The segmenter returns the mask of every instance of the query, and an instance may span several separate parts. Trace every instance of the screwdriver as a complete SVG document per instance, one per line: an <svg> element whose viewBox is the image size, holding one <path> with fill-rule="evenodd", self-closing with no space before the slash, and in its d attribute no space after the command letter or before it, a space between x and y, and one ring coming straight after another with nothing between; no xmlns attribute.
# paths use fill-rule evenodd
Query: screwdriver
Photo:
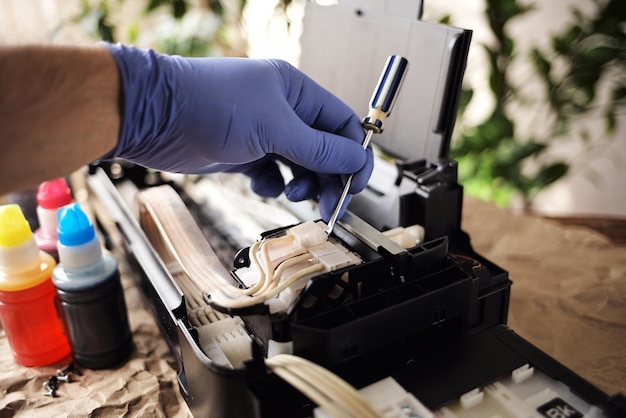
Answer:
<svg viewBox="0 0 626 418"><path fill-rule="evenodd" d="M408 59L397 55L392 55L388 57L373 94L370 101L368 115L363 119L362 124L365 131L365 135L362 145L363 149L367 149L374 133L379 134L383 132L383 126L386 119L390 114L397 97L408 68ZM326 232L329 236L331 234L341 209L349 192L354 174L351 174L348 178L336 207L329 221Z"/></svg>

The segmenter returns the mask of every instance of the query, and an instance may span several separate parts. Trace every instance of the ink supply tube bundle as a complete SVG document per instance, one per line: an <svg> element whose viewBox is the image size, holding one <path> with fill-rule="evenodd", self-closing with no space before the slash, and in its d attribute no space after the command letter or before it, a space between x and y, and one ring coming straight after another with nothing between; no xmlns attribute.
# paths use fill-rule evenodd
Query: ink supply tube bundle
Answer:
<svg viewBox="0 0 626 418"><path fill-rule="evenodd" d="M56 264L52 256L38 249L28 222L18 205L11 204L0 207L0 319L16 362L25 366L43 366L58 363L70 355L70 347L62 329L54 304L55 294L54 287L50 278Z"/></svg>
<svg viewBox="0 0 626 418"><path fill-rule="evenodd" d="M58 213L58 247L60 262L54 270L52 279L56 288L58 306L65 324L75 362L79 366L91 369L101 369L118 365L127 359L133 347L127 312L117 262L109 253L103 253L92 223L77 203L61 208Z"/></svg>
<svg viewBox="0 0 626 418"><path fill-rule="evenodd" d="M63 177L40 183L37 194L37 206L36 210L37 214L38 222L40 226L34 233L35 240L39 248L51 255L52 255L58 263L57 239L57 228L58 224L57 219L57 215L58 209L73 202L71 191Z"/></svg>

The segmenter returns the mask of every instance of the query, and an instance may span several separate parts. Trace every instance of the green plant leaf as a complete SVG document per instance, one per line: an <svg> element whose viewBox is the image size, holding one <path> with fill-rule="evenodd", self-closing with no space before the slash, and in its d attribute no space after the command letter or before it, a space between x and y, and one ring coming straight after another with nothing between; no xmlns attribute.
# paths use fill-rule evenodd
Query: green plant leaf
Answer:
<svg viewBox="0 0 626 418"><path fill-rule="evenodd" d="M557 35L552 38L551 42L552 48L557 54L564 55L571 53L571 44L563 36Z"/></svg>
<svg viewBox="0 0 626 418"><path fill-rule="evenodd" d="M614 133L616 126L616 118L615 111L614 107L611 107L606 111L605 116L605 133L610 134Z"/></svg>
<svg viewBox="0 0 626 418"><path fill-rule="evenodd" d="M464 113L472 98L474 93L474 91L471 87L465 86L463 86L460 93L459 99L458 110L459 114L463 114Z"/></svg>
<svg viewBox="0 0 626 418"><path fill-rule="evenodd" d="M443 16L438 20L439 25L440 24L450 24L451 18L452 17L448 14Z"/></svg>
<svg viewBox="0 0 626 418"><path fill-rule="evenodd" d="M173 16L177 19L181 19L186 13L188 9L187 1L183 0L173 0L172 5L172 10Z"/></svg>
<svg viewBox="0 0 626 418"><path fill-rule="evenodd" d="M523 4L515 0L498 0L494 1L492 0L488 3L498 3L500 7L500 12L502 15L502 20L506 21L510 20L515 17L518 17L534 9L534 5L530 4Z"/></svg>
<svg viewBox="0 0 626 418"><path fill-rule="evenodd" d="M225 12L224 5L223 7L222 1L218 0L208 0L207 3L210 9L211 10L218 16L223 16Z"/></svg>
<svg viewBox="0 0 626 418"><path fill-rule="evenodd" d="M146 12L151 12L157 8L163 5L168 4L170 0L150 0L145 9Z"/></svg>
<svg viewBox="0 0 626 418"><path fill-rule="evenodd" d="M572 47L576 45L580 37L583 33L583 29L577 25L573 25L564 34L562 38L564 42L569 47L570 51Z"/></svg>
<svg viewBox="0 0 626 418"><path fill-rule="evenodd" d="M607 46L597 46L582 52L583 59L594 65L598 68L605 65L609 62L617 58L621 49L623 49L623 45L620 49Z"/></svg>
<svg viewBox="0 0 626 418"><path fill-rule="evenodd" d="M549 185L553 183L564 176L568 172L569 168L568 164L564 162L559 162L546 166L542 167L537 174L533 182L535 187L539 189L542 189Z"/></svg>
<svg viewBox="0 0 626 418"><path fill-rule="evenodd" d="M530 141L522 144L517 144L516 148L511 155L512 161L517 162L521 162L529 157L536 156L540 154L546 150L548 144L537 142Z"/></svg>
<svg viewBox="0 0 626 418"><path fill-rule="evenodd" d="M542 76L549 76L552 67L550 62L546 59L542 52L537 48L533 48L531 52L531 59L534 64L536 69L539 71ZM550 78L548 77L544 77L545 79Z"/></svg>
<svg viewBox="0 0 626 418"><path fill-rule="evenodd" d="M612 90L611 95L611 100L615 102L617 102L626 98L626 85L618 85Z"/></svg>
<svg viewBox="0 0 626 418"><path fill-rule="evenodd" d="M109 18L109 10L108 5L105 1L101 1L96 12L98 17L97 22L97 32L99 37L104 41L114 43L115 42L114 35L114 26L108 22Z"/></svg>
<svg viewBox="0 0 626 418"><path fill-rule="evenodd" d="M129 43L134 44L136 43L138 38L139 32L139 25L137 21L134 21L129 27L127 32L127 36L129 41Z"/></svg>
<svg viewBox="0 0 626 418"><path fill-rule="evenodd" d="M112 43L116 42L113 34L115 29L111 26L107 24L102 20L98 22L98 32L99 36L102 40L106 42Z"/></svg>

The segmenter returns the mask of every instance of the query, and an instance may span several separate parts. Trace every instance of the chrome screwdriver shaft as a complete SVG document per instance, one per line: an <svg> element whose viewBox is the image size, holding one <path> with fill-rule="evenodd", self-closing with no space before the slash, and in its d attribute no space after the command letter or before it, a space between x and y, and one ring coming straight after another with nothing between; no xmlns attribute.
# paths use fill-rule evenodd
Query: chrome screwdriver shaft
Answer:
<svg viewBox="0 0 626 418"><path fill-rule="evenodd" d="M338 203L329 221L328 226L326 231L328 235L330 235L338 218L341 209L344 203L350 188L354 174L351 174L348 178L338 201ZM363 148L366 149L369 143L374 132L372 129L368 129L365 138L363 142Z"/></svg>
<svg viewBox="0 0 626 418"><path fill-rule="evenodd" d="M382 132L385 119L389 116L398 95L399 91L408 69L408 61L403 57L397 55L393 55L388 57L373 94L370 102L368 115L363 119L362 124L365 131L365 137L362 143L363 148L367 149L374 133L378 134ZM351 174L348 178L342 192L334 211L328 223L327 233L329 236L332 232L350 189L354 174Z"/></svg>

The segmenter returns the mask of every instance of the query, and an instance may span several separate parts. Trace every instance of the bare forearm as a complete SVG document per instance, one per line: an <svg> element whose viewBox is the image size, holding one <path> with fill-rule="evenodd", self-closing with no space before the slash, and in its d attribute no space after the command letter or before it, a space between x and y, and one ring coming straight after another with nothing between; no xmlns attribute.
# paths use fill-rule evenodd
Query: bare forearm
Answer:
<svg viewBox="0 0 626 418"><path fill-rule="evenodd" d="M0 48L0 195L56 177L66 175L101 156L114 147L118 140L121 112L119 75L114 61L106 48L85 48L42 46Z"/></svg>

